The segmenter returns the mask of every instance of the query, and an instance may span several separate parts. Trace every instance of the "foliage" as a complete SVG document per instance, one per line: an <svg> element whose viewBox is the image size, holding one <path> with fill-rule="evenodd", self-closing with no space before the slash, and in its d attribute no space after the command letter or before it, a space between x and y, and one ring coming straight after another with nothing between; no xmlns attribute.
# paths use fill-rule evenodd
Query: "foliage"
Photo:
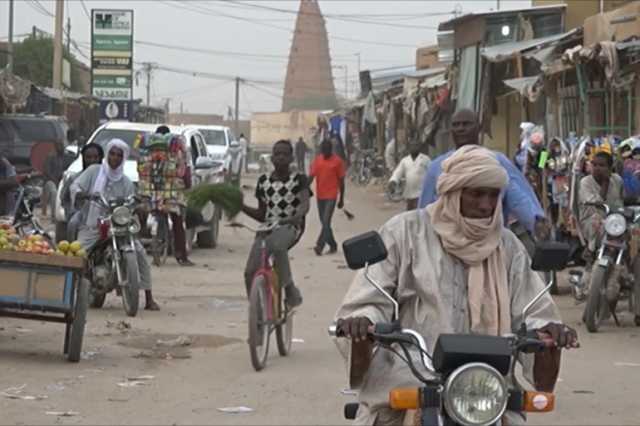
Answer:
<svg viewBox="0 0 640 426"><path fill-rule="evenodd" d="M14 54L14 74L33 83L38 86L45 87L52 87L53 69L53 39L49 37L36 37L30 36L19 42L15 42L13 46ZM62 56L71 63L71 91L82 92L82 87L79 79L78 60L70 52L64 51ZM4 67L7 62L7 55L3 54L0 66Z"/></svg>
<svg viewBox="0 0 640 426"><path fill-rule="evenodd" d="M200 209L209 201L221 207L229 218L235 217L240 211L242 207L243 193L237 186L224 183L206 184L199 185L193 189L188 194L188 201L189 207Z"/></svg>

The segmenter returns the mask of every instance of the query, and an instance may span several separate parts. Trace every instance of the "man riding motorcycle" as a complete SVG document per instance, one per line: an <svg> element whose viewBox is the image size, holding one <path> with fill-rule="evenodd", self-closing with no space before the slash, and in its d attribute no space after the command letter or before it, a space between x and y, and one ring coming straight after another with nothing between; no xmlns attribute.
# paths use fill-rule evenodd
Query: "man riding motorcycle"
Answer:
<svg viewBox="0 0 640 426"><path fill-rule="evenodd" d="M503 227L501 192L508 183L507 173L490 151L478 146L464 146L442 163L442 172L436 184L440 199L426 208L398 215L385 224L380 232L388 251L387 259L368 268L368 275L396 298L399 305L399 318L402 328L410 328L422 334L431 354L438 335L448 333L466 333L490 335L503 335L517 332L524 306L544 288L540 275L530 269L530 260L524 248L512 233ZM349 363L349 377L351 388L359 390L359 407L356 422L360 424L402 424L404 412L391 410L388 405L388 393L392 388L420 386L405 363L394 361L392 353L381 351L373 353L367 335L369 326L375 323L391 321L393 305L368 283L363 271L356 277L336 315L338 329L352 342L337 341L339 348ZM545 293L526 319L527 328L536 331L541 338L550 337L556 344L523 363L525 375L538 390L552 391L559 373L561 348L578 347L577 332L561 323L558 310L551 296ZM510 424L524 421L518 413L507 412L503 418Z"/></svg>
<svg viewBox="0 0 640 426"><path fill-rule="evenodd" d="M101 164L89 166L73 183L70 190L72 202L75 206L77 198L85 198L92 195L102 195L106 200L115 199L125 199L135 194L135 186L124 173L124 160L129 157L130 149L126 142L119 139L112 139L106 146L106 156ZM98 227L98 220L104 212L104 207L94 202L85 203L83 215L85 219L79 228L78 238L84 250L89 252L99 239L100 235ZM135 244L140 276L140 287L145 290L146 302L145 310L160 310L159 306L153 299L151 288L151 274L150 265L146 257L146 253L140 241L136 241Z"/></svg>
<svg viewBox="0 0 640 426"><path fill-rule="evenodd" d="M582 233L587 243L587 247L583 255L587 264L585 268L585 276L583 280L585 287L585 292L588 292L593 261L597 247L603 231L604 211L593 204L607 204L613 211L624 206L624 191L622 178L618 174L612 173L613 163L612 157L609 153L601 151L595 154L591 162L591 174L582 178L580 182L578 198L579 198L579 220Z"/></svg>

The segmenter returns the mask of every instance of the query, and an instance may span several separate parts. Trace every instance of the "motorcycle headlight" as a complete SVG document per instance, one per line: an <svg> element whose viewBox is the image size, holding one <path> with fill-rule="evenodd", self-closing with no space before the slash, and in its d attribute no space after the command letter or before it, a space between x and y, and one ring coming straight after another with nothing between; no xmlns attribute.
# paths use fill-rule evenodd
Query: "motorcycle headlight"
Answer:
<svg viewBox="0 0 640 426"><path fill-rule="evenodd" d="M450 375L445 384L444 397L445 407L449 415L456 423L467 426L482 426L492 424L499 420L505 412L508 400L508 388L504 378L495 368L483 363L470 363L459 368Z"/></svg>
<svg viewBox="0 0 640 426"><path fill-rule="evenodd" d="M607 234L612 237L616 238L622 236L626 230L626 220L623 215L616 213L609 215L606 219L604 223L604 227Z"/></svg>
<svg viewBox="0 0 640 426"><path fill-rule="evenodd" d="M112 215L112 219L113 223L119 226L123 226L128 225L131 221L132 217L131 212L129 208L124 206L120 206L115 208Z"/></svg>

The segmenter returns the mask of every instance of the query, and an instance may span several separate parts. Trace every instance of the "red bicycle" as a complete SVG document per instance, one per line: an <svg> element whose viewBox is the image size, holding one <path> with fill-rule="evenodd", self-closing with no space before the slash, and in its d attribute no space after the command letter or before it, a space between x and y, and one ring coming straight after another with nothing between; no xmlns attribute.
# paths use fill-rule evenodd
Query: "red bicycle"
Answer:
<svg viewBox="0 0 640 426"><path fill-rule="evenodd" d="M262 370L266 365L269 348L270 337L275 329L278 351L281 356L286 356L291 352L293 324L293 315L295 311L288 308L284 302L283 291L279 281L277 272L274 267L272 259L268 252L265 239L268 234L277 228L278 224L268 224L262 225L255 229L241 223L231 223L230 227L241 227L249 230L262 237L261 242L261 265L252 278L249 300L249 346L252 364L256 371Z"/></svg>

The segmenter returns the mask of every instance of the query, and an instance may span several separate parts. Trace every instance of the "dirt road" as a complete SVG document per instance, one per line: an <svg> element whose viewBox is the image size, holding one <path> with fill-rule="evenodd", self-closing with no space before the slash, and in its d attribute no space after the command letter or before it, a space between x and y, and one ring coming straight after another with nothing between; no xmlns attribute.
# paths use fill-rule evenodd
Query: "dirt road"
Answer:
<svg viewBox="0 0 640 426"><path fill-rule="evenodd" d="M278 357L274 344L266 370L257 373L252 369L245 340L247 335L246 305L242 275L246 254L253 237L243 230L222 229L220 246L214 250L197 250L192 258L199 266L190 269L180 268L170 261L167 266L153 269L154 288L163 310L159 312L143 312L135 319L125 317L118 298L110 297L104 310L90 310L84 347L85 359L78 364L68 364L61 355L63 327L56 324L2 319L0 323L0 393L9 388L21 388L17 394L35 399L10 399L0 394L0 424L346 424L342 417L342 405L354 397L340 393L346 386L343 364L325 331L352 277L340 255L316 257L312 250L319 228L314 204L305 238L291 253L295 277L306 301L295 318L293 353L287 358ZM635 391L640 380L640 331L632 326L629 316L621 317L625 327L617 329L610 325L596 335L589 335L578 321L583 306L575 306L569 294L557 298L568 323L578 328L584 347L565 356L558 391L557 412L532 418L531 424L639 424L640 414ZM339 239L378 227L399 209L400 205L386 205L376 191L349 188L348 206L358 218L350 223L337 211L334 228ZM254 411L244 414L220 413L219 408L245 406ZM70 412L74 416L62 417L59 412Z"/></svg>

